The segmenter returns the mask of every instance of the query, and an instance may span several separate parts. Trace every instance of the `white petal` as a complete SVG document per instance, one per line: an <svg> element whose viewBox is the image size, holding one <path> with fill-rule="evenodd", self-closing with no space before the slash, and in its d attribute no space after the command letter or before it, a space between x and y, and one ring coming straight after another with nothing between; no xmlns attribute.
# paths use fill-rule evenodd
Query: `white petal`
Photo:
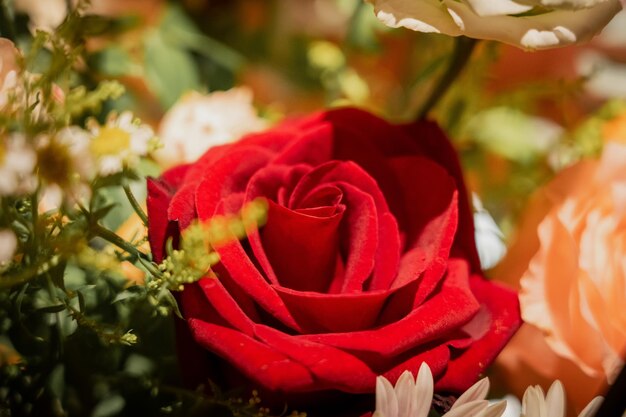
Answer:
<svg viewBox="0 0 626 417"><path fill-rule="evenodd" d="M491 405L480 413L475 416L477 417L499 417L503 415L507 408L507 403L506 399Z"/></svg>
<svg viewBox="0 0 626 417"><path fill-rule="evenodd" d="M415 390L415 396L416 398L414 412L414 417L424 417L428 416L432 401L434 387L432 374L430 369L426 362L423 362L420 367L416 381Z"/></svg>
<svg viewBox="0 0 626 417"><path fill-rule="evenodd" d="M475 401L464 404L456 408L452 409L443 416L445 417L475 417L488 408L489 402L485 400Z"/></svg>
<svg viewBox="0 0 626 417"><path fill-rule="evenodd" d="M533 5L527 5L511 0L467 0L467 1L475 12L480 16L485 16L506 15L523 13L532 9Z"/></svg>
<svg viewBox="0 0 626 417"><path fill-rule="evenodd" d="M581 412L578 417L591 417L595 415L601 404L603 400L603 397L599 396L598 396L588 403L588 404Z"/></svg>
<svg viewBox="0 0 626 417"><path fill-rule="evenodd" d="M439 0L372 0L375 10L376 16L386 25L392 27L405 27L417 31L425 32L442 33L455 36L460 35L462 32Z"/></svg>
<svg viewBox="0 0 626 417"><path fill-rule="evenodd" d="M386 417L397 417L398 407L396 395L393 387L389 381L383 376L378 376L376 380L376 411Z"/></svg>
<svg viewBox="0 0 626 417"><path fill-rule="evenodd" d="M550 417L565 417L565 395L563 386L560 381L555 380L548 391L546 398L546 402L547 414Z"/></svg>
<svg viewBox="0 0 626 417"><path fill-rule="evenodd" d="M412 373L408 370L402 373L395 386L395 390L398 406L398 417L413 417L416 403L415 390L415 382Z"/></svg>
<svg viewBox="0 0 626 417"><path fill-rule="evenodd" d="M546 415L545 399L544 397L543 390L539 386L529 386L526 390L523 397L522 404L522 417L550 417Z"/></svg>
<svg viewBox="0 0 626 417"><path fill-rule="evenodd" d="M462 33L467 36L480 39L486 39L500 41L528 49L540 49L580 42L589 40L602 29L621 8L619 0L609 0L601 3L591 8L578 10L560 9L541 14L529 16L511 16L507 15L479 16L469 5L453 0L442 0L443 4L456 13L459 19L463 21L465 29Z"/></svg>
<svg viewBox="0 0 626 417"><path fill-rule="evenodd" d="M450 409L452 410L462 405L473 401L486 399L485 398L488 393L490 384L488 378L483 378L477 382L458 398Z"/></svg>

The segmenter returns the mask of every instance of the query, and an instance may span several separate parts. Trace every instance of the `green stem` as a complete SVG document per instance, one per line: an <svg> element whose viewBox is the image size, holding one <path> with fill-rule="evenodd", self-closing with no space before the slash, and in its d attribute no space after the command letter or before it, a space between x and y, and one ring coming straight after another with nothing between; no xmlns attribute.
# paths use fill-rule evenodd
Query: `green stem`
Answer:
<svg viewBox="0 0 626 417"><path fill-rule="evenodd" d="M144 226L148 227L148 217L132 192L129 186L125 184L123 187L125 193L132 207L141 220Z"/></svg>
<svg viewBox="0 0 626 417"><path fill-rule="evenodd" d="M160 276L161 274L153 265L150 257L146 254L140 251L135 247L112 231L105 228L98 224L92 225L92 230L94 235L103 239L116 246L137 258L146 261L141 264L154 276Z"/></svg>
<svg viewBox="0 0 626 417"><path fill-rule="evenodd" d="M454 81L460 74L468 63L477 42L475 39L459 36L455 40L454 50L448 67L434 88L432 92L418 113L416 119L421 120L425 118L428 114L438 103L446 93Z"/></svg>

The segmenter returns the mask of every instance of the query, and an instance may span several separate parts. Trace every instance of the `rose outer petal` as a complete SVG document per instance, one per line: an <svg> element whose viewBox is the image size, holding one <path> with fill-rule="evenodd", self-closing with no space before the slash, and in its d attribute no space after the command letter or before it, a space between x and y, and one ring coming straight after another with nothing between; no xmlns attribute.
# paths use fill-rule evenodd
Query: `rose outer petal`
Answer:
<svg viewBox="0 0 626 417"><path fill-rule="evenodd" d="M405 131L419 144L422 155L445 168L450 175L455 179L458 193L458 226L453 246L459 246L470 263L470 271L475 272L481 272L480 262L475 244L473 216L468 193L464 182L462 169L456 151L441 129L435 122L421 121L402 126Z"/></svg>
<svg viewBox="0 0 626 417"><path fill-rule="evenodd" d="M472 323L469 327L482 328L480 338L474 341L469 347L453 356L444 375L436 384L436 389L455 392L462 392L470 387L493 361L498 354L504 347L522 323L520 316L517 293L501 284L491 282L478 275L473 275L470 282L472 290L481 305L481 313L477 314L475 320L479 323Z"/></svg>
<svg viewBox="0 0 626 417"><path fill-rule="evenodd" d="M399 320L375 329L354 332L307 335L298 335L294 337L334 346L342 349L351 351L358 356L359 352L371 352L390 358L402 353L420 344L426 343L463 325L472 319L481 307L469 287L467 265L464 260L450 260L448 270L440 291Z"/></svg>
<svg viewBox="0 0 626 417"><path fill-rule="evenodd" d="M147 201L149 241L154 260L159 263L164 259L166 240L170 237L176 237L178 233L178 229L177 225L169 221L167 217L163 215L167 210L173 195L183 180L185 175L189 168L189 165L181 165L165 172L160 179L148 178L147 185L148 194Z"/></svg>

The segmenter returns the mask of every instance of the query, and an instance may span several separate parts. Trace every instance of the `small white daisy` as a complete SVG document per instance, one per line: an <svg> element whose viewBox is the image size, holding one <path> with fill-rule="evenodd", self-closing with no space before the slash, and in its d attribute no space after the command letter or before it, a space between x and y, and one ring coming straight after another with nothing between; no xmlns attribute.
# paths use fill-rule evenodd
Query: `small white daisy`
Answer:
<svg viewBox="0 0 626 417"><path fill-rule="evenodd" d="M17 239L13 231L6 229L2 229L4 230L0 230L0 265L5 264L10 261L13 257L15 253L17 246Z"/></svg>
<svg viewBox="0 0 626 417"><path fill-rule="evenodd" d="M397 381L395 387L383 376L376 377L376 410L373 417L428 417L433 397L434 385L431 371L427 363L422 363L415 381L411 372L405 371ZM491 405L485 398L489 389L489 380L485 378L476 383L460 396L448 412L442 417L500 417L506 409L506 401L501 401Z"/></svg>
<svg viewBox="0 0 626 417"><path fill-rule="evenodd" d="M106 176L120 172L126 167L134 168L138 163L139 158L146 155L150 149L150 143L154 136L153 130L147 125L139 123L130 112L125 112L118 116L112 115L104 126L91 121L89 128L93 136L90 145L90 153L96 161L97 169L100 175Z"/></svg>
<svg viewBox="0 0 626 417"><path fill-rule="evenodd" d="M36 187L37 182L34 173L34 169L37 160L35 151L27 142L22 134L13 133L1 138L0 139L0 195L17 195L32 192Z"/></svg>
<svg viewBox="0 0 626 417"><path fill-rule="evenodd" d="M76 201L89 198L90 190L87 184L93 177L95 173L94 162L90 152L91 134L77 126L70 126L62 129L54 135L41 134L36 139L38 161L37 165L40 178L44 187L40 197L39 212L45 212L58 209L63 202L67 202L71 204Z"/></svg>

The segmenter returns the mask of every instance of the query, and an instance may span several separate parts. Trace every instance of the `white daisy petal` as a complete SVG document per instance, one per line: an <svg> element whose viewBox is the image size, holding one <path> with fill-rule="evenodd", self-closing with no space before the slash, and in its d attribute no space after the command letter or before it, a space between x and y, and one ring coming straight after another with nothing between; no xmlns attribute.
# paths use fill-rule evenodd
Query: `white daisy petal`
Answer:
<svg viewBox="0 0 626 417"><path fill-rule="evenodd" d="M565 417L565 395L563 386L560 381L555 380L548 391L546 398L546 406L547 416L552 417Z"/></svg>
<svg viewBox="0 0 626 417"><path fill-rule="evenodd" d="M483 378L476 383L471 387L456 400L451 409L454 409L464 404L474 401L479 400L483 400L487 396L490 386L488 378Z"/></svg>
<svg viewBox="0 0 626 417"><path fill-rule="evenodd" d="M578 417L590 417L595 416L595 415L601 404L603 400L603 397L599 396L598 396L588 403L588 404L581 412Z"/></svg>
<svg viewBox="0 0 626 417"><path fill-rule="evenodd" d="M507 402L505 399L494 404L492 404L487 408L480 412L474 417L498 417L502 416L505 412L507 407Z"/></svg>
<svg viewBox="0 0 626 417"><path fill-rule="evenodd" d="M442 417L475 417L488 408L489 402L485 400L479 401L473 401L462 405L451 410Z"/></svg>
<svg viewBox="0 0 626 417"><path fill-rule="evenodd" d="M406 370L400 377L396 383L395 390L398 406L398 417L413 417L414 413L416 399L415 396L415 382L410 371Z"/></svg>
<svg viewBox="0 0 626 417"><path fill-rule="evenodd" d="M415 387L416 399L414 411L414 417L425 417L428 415L432 402L434 387L432 374L430 369L426 362L423 362L420 367L416 381Z"/></svg>
<svg viewBox="0 0 626 417"><path fill-rule="evenodd" d="M397 417L398 409L397 397L393 387L389 381L381 375L376 380L376 411L385 416L386 417Z"/></svg>

